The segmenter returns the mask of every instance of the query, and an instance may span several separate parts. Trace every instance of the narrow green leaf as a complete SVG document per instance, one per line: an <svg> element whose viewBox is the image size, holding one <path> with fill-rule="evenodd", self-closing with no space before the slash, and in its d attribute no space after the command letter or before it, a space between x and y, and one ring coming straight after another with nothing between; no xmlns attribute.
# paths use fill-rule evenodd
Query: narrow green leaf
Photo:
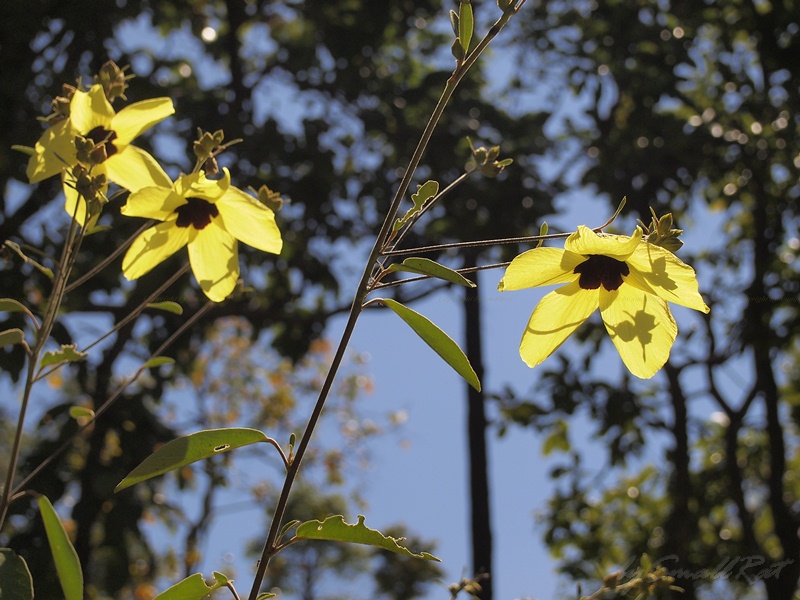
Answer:
<svg viewBox="0 0 800 600"><path fill-rule="evenodd" d="M43 368L67 362L75 362L81 360L87 356L87 352L78 351L75 344L68 345L62 345L60 351L47 351L41 359L40 368Z"/></svg>
<svg viewBox="0 0 800 600"><path fill-rule="evenodd" d="M24 332L18 328L13 328L0 332L0 347L2 347L19 344L25 344Z"/></svg>
<svg viewBox="0 0 800 600"><path fill-rule="evenodd" d="M469 48L473 33L474 23L473 11L471 3L471 0L461 0L458 23L459 27L458 34L462 47L465 53L469 53Z"/></svg>
<svg viewBox="0 0 800 600"><path fill-rule="evenodd" d="M48 541L54 560L59 581L66 600L83 600L83 576L77 554L70 541L58 516L49 500L44 496L38 496L37 501L43 520Z"/></svg>
<svg viewBox="0 0 800 600"><path fill-rule="evenodd" d="M35 149L32 147L21 145L11 145L11 149L18 151L29 156L33 156L35 153Z"/></svg>
<svg viewBox="0 0 800 600"><path fill-rule="evenodd" d="M346 524L342 515L329 516L323 521L314 520L303 523L296 528L296 537L302 539L314 539L355 543L381 548L396 553L411 557L429 560L440 561L440 559L426 552L415 554L400 544L404 539L387 536L364 525L365 516L359 515L357 524Z"/></svg>
<svg viewBox="0 0 800 600"><path fill-rule="evenodd" d="M476 287L475 283L466 278L459 273L434 261L424 258L417 258L406 258L400 265L396 263L389 266L387 272L408 272L425 275L441 279L467 287Z"/></svg>
<svg viewBox="0 0 800 600"><path fill-rule="evenodd" d="M95 414L94 411L86 407L78 406L72 406L69 410L69 414L71 418L78 420L84 418L89 419L93 418Z"/></svg>
<svg viewBox="0 0 800 600"><path fill-rule="evenodd" d="M183 314L183 309L181 305L175 302L171 301L165 301L152 303L147 304L147 307L168 312L179 315Z"/></svg>
<svg viewBox="0 0 800 600"><path fill-rule="evenodd" d="M202 574L198 573L194 574L178 583L156 596L153 600L202 600L207 597L210 593L227 585L231 580L221 573L215 572L213 574L215 581L212 586L207 585Z"/></svg>
<svg viewBox="0 0 800 600"><path fill-rule="evenodd" d="M8 548L0 548L0 597L4 600L33 600L34 594L32 577L24 559Z"/></svg>
<svg viewBox="0 0 800 600"><path fill-rule="evenodd" d="M159 448L142 462L117 485L114 492L118 492L140 482L203 459L241 447L260 442L267 442L271 440L262 432L254 429L244 428L224 428L198 432L172 440Z"/></svg>
<svg viewBox="0 0 800 600"><path fill-rule="evenodd" d="M153 368L161 366L175 363L175 359L169 357L161 356L157 356L150 359L144 363L143 368Z"/></svg>
<svg viewBox="0 0 800 600"><path fill-rule="evenodd" d="M382 302L399 316L441 357L476 390L480 391L481 384L468 359L455 341L424 316L392 299L381 299Z"/></svg>

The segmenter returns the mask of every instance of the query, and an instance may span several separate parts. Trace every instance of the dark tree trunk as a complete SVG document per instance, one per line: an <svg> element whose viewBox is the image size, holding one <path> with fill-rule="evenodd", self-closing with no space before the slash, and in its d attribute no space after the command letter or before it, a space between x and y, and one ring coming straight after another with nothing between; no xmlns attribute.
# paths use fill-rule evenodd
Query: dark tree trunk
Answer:
<svg viewBox="0 0 800 600"><path fill-rule="evenodd" d="M471 514L472 556L473 574L486 576L481 581L482 591L478 596L483 600L491 600L493 596L491 575L492 563L492 538L491 529L486 434L487 424L484 394L467 385L468 411L468 434ZM465 288L464 308L465 324L466 354L479 379L483 379L482 336L479 292L477 288ZM468 256L465 262L467 267L474 265L474 257ZM473 273L470 277L475 282L478 277Z"/></svg>

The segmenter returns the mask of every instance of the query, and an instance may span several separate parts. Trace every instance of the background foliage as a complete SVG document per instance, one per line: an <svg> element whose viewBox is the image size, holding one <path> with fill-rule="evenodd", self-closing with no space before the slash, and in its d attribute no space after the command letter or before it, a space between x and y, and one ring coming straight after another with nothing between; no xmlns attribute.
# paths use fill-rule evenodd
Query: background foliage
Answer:
<svg viewBox="0 0 800 600"><path fill-rule="evenodd" d="M613 377L594 366L606 339L599 327L581 329L583 343L541 365L533 389L497 391L492 416L499 430L517 424L542 431L544 450L565 455L553 474L553 497L544 518L545 539L570 578L592 579L645 552L658 558L674 554L688 572L717 565L726 557L760 556L769 564L800 556L797 423L798 419L798 206L800 55L798 6L792 2L540 1L526 4L515 26L516 38L497 47L486 71L461 88L433 142L420 177L454 180L469 155L466 135L486 145L499 144L516 163L497 180L473 178L437 211L414 243L497 237L535 232L563 191L577 188L614 206L624 195L637 217L671 211L693 241L679 255L696 266L711 313L708 319L679 313L681 334L666 369L649 382ZM0 100L1 239L32 245L52 257L61 243L63 214L55 182L24 186L24 161L11 144L32 144L40 134L33 124L63 83L94 72L107 58L132 66L130 100L169 95L180 117L162 124L145 142L174 175L191 167L191 142L197 126L245 140L225 155L239 187L267 185L292 200L279 215L287 246L277 262L241 250L243 277L256 289L220 306L176 348L176 367L158 372L111 410L87 436L33 484L54 501L71 497L76 547L96 597L116 596L152 582L157 555L140 532L143 517L174 514L174 507L159 502L159 484L110 498L113 486L157 444L170 439L188 423L162 410L171 381L211 401L195 408L192 426L244 419L291 429L291 409L304 389L286 371L312 349L307 369L314 370L314 341L322 335L325 321L350 301L339 294L339 278L348 276L347 255L372 233L399 177L398 173L452 65L443 17L451 3L402 0L210 1L78 2L5 2L0 9ZM26 459L31 466L71 432L66 407L78 403L101 407L131 358L146 356L177 327L177 316L155 312L137 326L123 327L90 362L80 363L39 398L44 408ZM136 284L120 284L119 270L111 267L67 297L69 316L55 332L59 344L83 339L87 321L112 326L144 298L150 282L175 270L174 260ZM800 573L798 560L759 584L742 579L682 581L686 598L709 596L721 587L736 595L763 594L772 599L792 599ZM49 282L9 254L1 262L3 295L40 303ZM264 351L271 375L266 388L246 368L229 378L231 341ZM84 270L137 227L136 222L86 239ZM2 536L17 548L44 544L37 521L17 518ZM202 305L188 277L168 293L191 313ZM586 440L606 448L606 465L598 472L585 468L581 452ZM23 353L4 349L0 364L11 381L19 379ZM29 555L39 594L48 597L50 565ZM594 427L592 441L571 436L573 419L588 415ZM225 469L211 462L204 476L210 494ZM198 492L197 474L187 470L173 485ZM336 482L338 459L334 456L321 476ZM243 389L259 403L229 404ZM3 315L2 328L19 326L16 315ZM20 518L32 509L22 501L14 506ZM484 261L504 258L499 252L471 258Z"/></svg>

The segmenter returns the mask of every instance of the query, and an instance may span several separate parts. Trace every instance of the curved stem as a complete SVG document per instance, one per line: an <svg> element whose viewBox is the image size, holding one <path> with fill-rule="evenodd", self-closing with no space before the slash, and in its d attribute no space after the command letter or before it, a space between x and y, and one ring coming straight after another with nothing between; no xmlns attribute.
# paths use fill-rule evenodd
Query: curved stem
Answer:
<svg viewBox="0 0 800 600"><path fill-rule="evenodd" d="M402 178L368 258L360 281L357 287L346 325L314 407L290 465L280 494L250 592L249 600L256 600L267 570L269 560L276 552L278 540L291 489L345 353L359 316L363 308L363 303L369 288L370 276L375 263L381 255L381 251L392 230L394 220L420 161L445 108L462 78L510 18L521 8L526 0L521 0L505 9L503 14L467 58L458 65L449 79L428 121Z"/></svg>

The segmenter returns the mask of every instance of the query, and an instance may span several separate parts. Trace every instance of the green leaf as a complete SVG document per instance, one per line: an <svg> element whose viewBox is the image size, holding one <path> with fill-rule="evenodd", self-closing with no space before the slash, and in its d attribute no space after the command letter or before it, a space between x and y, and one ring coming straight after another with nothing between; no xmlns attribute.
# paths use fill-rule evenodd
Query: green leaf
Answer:
<svg viewBox="0 0 800 600"><path fill-rule="evenodd" d="M75 362L81 360L87 356L87 352L78 351L75 344L68 345L62 345L60 351L47 351L41 359L40 368L43 368L67 362Z"/></svg>
<svg viewBox="0 0 800 600"><path fill-rule="evenodd" d="M414 258L406 258L400 265L396 263L389 266L387 271L390 272L402 271L425 275L441 279L467 287L476 287L476 284L463 276L459 273L434 261L424 258Z"/></svg>
<svg viewBox="0 0 800 600"><path fill-rule="evenodd" d="M161 356L157 356L150 359L144 363L143 368L153 368L161 366L175 363L175 359L169 357Z"/></svg>
<svg viewBox="0 0 800 600"><path fill-rule="evenodd" d="M32 577L24 559L8 548L0 548L0 597L4 600L33 600L34 594Z"/></svg>
<svg viewBox="0 0 800 600"><path fill-rule="evenodd" d="M48 498L40 495L37 500L44 524L47 538L54 560L59 581L66 600L83 600L83 576L77 554L70 541L58 516Z"/></svg>
<svg viewBox="0 0 800 600"><path fill-rule="evenodd" d="M194 574L178 583L156 596L153 600L202 600L207 597L210 593L227 585L231 580L221 573L215 572L213 574L215 581L211 587L207 585L202 574L198 573Z"/></svg>
<svg viewBox="0 0 800 600"><path fill-rule="evenodd" d="M262 431L246 428L222 428L224 429L205 430L181 437L166 443L149 456L121 481L114 490L118 492L140 482L206 458L241 447L260 442L267 442L271 440Z"/></svg>
<svg viewBox="0 0 800 600"><path fill-rule="evenodd" d="M314 539L355 543L381 548L396 553L411 557L441 562L440 559L426 552L416 554L399 544L404 538L396 539L369 528L364 525L365 516L359 515L357 524L348 524L344 522L344 517L340 515L327 517L323 522L315 520L303 523L297 527L295 537L301 539Z"/></svg>
<svg viewBox="0 0 800 600"><path fill-rule="evenodd" d="M69 408L69 414L71 418L76 419L84 419L82 418L92 419L95 415L94 411L86 407L78 406L73 406Z"/></svg>
<svg viewBox="0 0 800 600"><path fill-rule="evenodd" d="M13 150L18 151L29 156L33 156L35 153L35 149L32 147L21 145L12 145L11 148ZM0 598L4 598L1 595Z"/></svg>
<svg viewBox="0 0 800 600"><path fill-rule="evenodd" d="M471 0L461 0L458 23L458 37L465 53L469 53L469 48L473 33L474 23L473 11L471 3Z"/></svg>
<svg viewBox="0 0 800 600"><path fill-rule="evenodd" d="M437 194L439 189L439 185L437 181L430 180L425 183L418 186L418 190L411 198L414 205L402 218L397 219L392 230L398 231L417 213L424 208L425 203Z"/></svg>
<svg viewBox="0 0 800 600"><path fill-rule="evenodd" d="M568 430L566 422L561 420L554 423L554 429L547 437L544 441L542 447L542 454L546 456L550 454L555 450L566 452L570 451L570 443L568 437Z"/></svg>
<svg viewBox="0 0 800 600"><path fill-rule="evenodd" d="M175 302L171 301L165 301L161 302L149 303L148 302L147 307L168 312L179 315L183 314L183 309L181 305Z"/></svg>
<svg viewBox="0 0 800 600"><path fill-rule="evenodd" d="M480 391L481 384L466 356L455 341L424 316L392 299L381 299L380 301L396 313L402 319L440 356L475 389Z"/></svg>
<svg viewBox="0 0 800 600"><path fill-rule="evenodd" d="M18 328L13 328L0 332L0 347L2 347L19 344L28 345L25 343L24 332Z"/></svg>
<svg viewBox="0 0 800 600"><path fill-rule="evenodd" d="M0 312L23 312L30 313L29 309L21 303L16 300L9 298L0 298Z"/></svg>

